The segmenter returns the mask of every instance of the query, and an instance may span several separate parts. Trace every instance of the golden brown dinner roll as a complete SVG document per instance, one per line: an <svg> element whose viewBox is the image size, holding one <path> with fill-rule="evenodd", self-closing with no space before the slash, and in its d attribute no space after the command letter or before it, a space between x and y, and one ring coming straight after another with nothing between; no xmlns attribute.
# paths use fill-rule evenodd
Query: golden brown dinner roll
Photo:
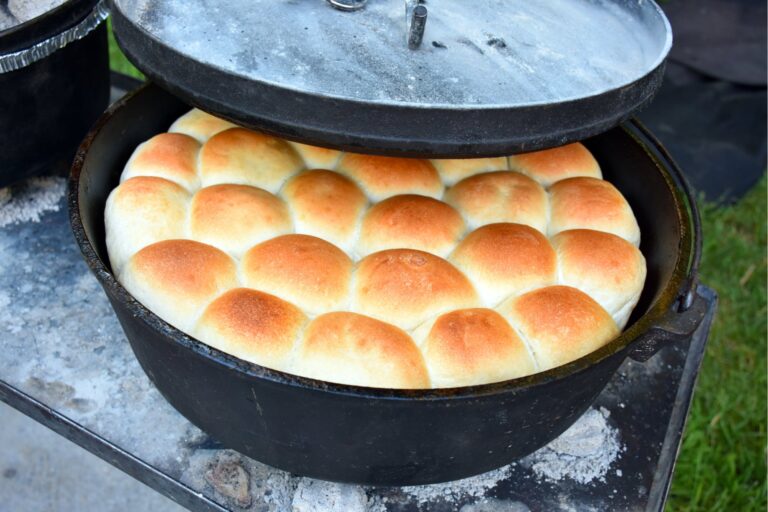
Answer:
<svg viewBox="0 0 768 512"><path fill-rule="evenodd" d="M591 230L568 230L560 233L553 238L552 242L558 257L560 283L577 288L596 300L613 318L620 328L624 327L641 294L646 275L646 266L644 257L634 245L615 235Z"/></svg>
<svg viewBox="0 0 768 512"><path fill-rule="evenodd" d="M348 178L332 171L318 169L304 172L290 179L282 190L282 194L292 211L297 233L314 235L329 241L348 253L352 251L357 233L360 219L367 205L366 197L356 184Z"/></svg>
<svg viewBox="0 0 768 512"><path fill-rule="evenodd" d="M112 270L119 273L126 261L138 250L157 241L185 237L186 222L189 200L189 193L178 184L161 178L151 177L135 177L125 181L112 191L107 200L105 213L106 241Z"/></svg>
<svg viewBox="0 0 768 512"><path fill-rule="evenodd" d="M501 315L490 309L477 308L457 310L442 315L433 322L427 322L426 338L421 345L433 387L457 387L496 382L532 374L536 371L533 360L523 342Z"/></svg>
<svg viewBox="0 0 768 512"><path fill-rule="evenodd" d="M209 344L248 361L325 380L369 386L411 388L474 385L522 376L566 363L602 346L625 325L642 292L647 267L638 247L640 231L629 204L615 187L602 180L598 163L581 143L512 157L426 160L352 154L288 141L237 127L197 109L176 120L169 133L158 135L137 148L123 171L122 182L110 195L105 213L107 250L117 278L149 308L173 324Z"/></svg>
<svg viewBox="0 0 768 512"><path fill-rule="evenodd" d="M225 253L209 245L194 241L180 239L157 242L142 249L129 260L119 277L126 289L144 305L169 323L186 332L191 332L204 308L216 297L225 291L238 285L236 263Z"/></svg>
<svg viewBox="0 0 768 512"><path fill-rule="evenodd" d="M564 146L540 151L509 156L509 169L528 175L546 187L564 179L581 176L587 177L602 178L600 167L589 150L580 143L573 143Z"/></svg>
<svg viewBox="0 0 768 512"><path fill-rule="evenodd" d="M549 228L549 236L553 236L562 231L573 229L591 229L615 234L637 246L640 242L640 234L637 222L630 206L620 192L611 184L603 180L592 178L570 178L554 184L550 190L551 210Z"/></svg>
<svg viewBox="0 0 768 512"><path fill-rule="evenodd" d="M399 248L419 249L443 257L448 255L465 231L464 221L457 211L447 204L429 197L414 195L398 195L377 203L368 211L363 219L357 253L362 257L380 250Z"/></svg>
<svg viewBox="0 0 768 512"><path fill-rule="evenodd" d="M233 128L214 135L203 146L200 152L200 175L202 186L208 186L227 183L251 185L276 193L288 178L303 168L303 161L291 146L283 140L264 134L240 128Z"/></svg>
<svg viewBox="0 0 768 512"><path fill-rule="evenodd" d="M353 264L347 255L337 247L317 237L293 234L280 236L258 244L245 253L242 262L242 275L246 286L276 295L298 306L311 315L347 308Z"/></svg>
<svg viewBox="0 0 768 512"><path fill-rule="evenodd" d="M288 209L282 200L262 189L245 185L228 185L224 184L202 188L192 198L190 210L189 231L192 238L217 247L238 257L255 244L283 234L289 233L292 229L292 223Z"/></svg>
<svg viewBox="0 0 768 512"><path fill-rule="evenodd" d="M362 315L345 312L335 312L319 316L308 327L294 362L293 372L299 375L338 383L372 387L397 388L429 388L429 380L422 356L408 334L394 326Z"/></svg>
<svg viewBox="0 0 768 512"><path fill-rule="evenodd" d="M140 176L151 176L163 178L176 183L189 190L193 190L199 186L199 180L196 167L200 144L193 138L182 134L164 133L155 136L138 146L129 160L121 176L121 181Z"/></svg>
<svg viewBox="0 0 768 512"><path fill-rule="evenodd" d="M619 330L612 318L599 304L586 294L574 288L566 286L550 286L532 291L504 302L499 308L499 312L508 320L529 346L540 372L570 362L598 349L618 335Z"/></svg>
<svg viewBox="0 0 768 512"><path fill-rule="evenodd" d="M374 253L361 260L356 271L353 292L353 311L386 321L406 330L410 330L430 318L454 309L475 307L479 305L479 300L472 285L465 275L444 259L422 251L407 249L393 249Z"/></svg>
<svg viewBox="0 0 768 512"><path fill-rule="evenodd" d="M508 165L506 157L497 157L493 158L479 158L457 159L436 159L430 160L437 170L446 186L451 186L460 181L470 176L481 173L508 169Z"/></svg>
<svg viewBox="0 0 768 512"><path fill-rule="evenodd" d="M335 169L335 168L342 153L338 150L308 145L296 142L288 141L291 145L303 159L307 168L312 169Z"/></svg>
<svg viewBox="0 0 768 512"><path fill-rule="evenodd" d="M173 123L168 131L174 133L182 133L190 136L202 143L214 135L220 132L237 126L230 122L211 115L198 109L192 109Z"/></svg>
<svg viewBox="0 0 768 512"><path fill-rule="evenodd" d="M493 307L509 296L518 295L535 288L555 284L557 266L555 252L546 237L531 227L519 224L499 223L484 226L470 233L458 246L449 259L467 275L474 284L486 305Z"/></svg>
<svg viewBox="0 0 768 512"><path fill-rule="evenodd" d="M548 208L547 195L544 189L532 179L516 172L502 171L475 175L461 181L447 191L445 200L463 214L471 229L490 223L509 222L528 225L546 234Z"/></svg>
<svg viewBox="0 0 768 512"><path fill-rule="evenodd" d="M235 288L225 293L212 302L205 310L193 333L197 338L211 346L247 361L279 370L288 371L289 358L300 337L301 330L307 320L305 315L295 306L273 295L246 288Z"/></svg>
<svg viewBox="0 0 768 512"><path fill-rule="evenodd" d="M443 192L443 185L436 170L428 160L386 157L351 153L343 154L338 166L338 171L349 176L358 183L370 199L375 202L400 194L416 194L440 199Z"/></svg>

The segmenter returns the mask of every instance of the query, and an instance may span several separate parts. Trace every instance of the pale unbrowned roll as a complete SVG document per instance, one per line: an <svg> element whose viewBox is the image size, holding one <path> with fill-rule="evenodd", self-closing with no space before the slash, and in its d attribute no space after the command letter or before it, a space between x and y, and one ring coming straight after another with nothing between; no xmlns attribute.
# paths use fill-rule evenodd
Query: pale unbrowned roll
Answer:
<svg viewBox="0 0 768 512"><path fill-rule="evenodd" d="M599 165L587 148L580 143L574 143L559 147L540 151L516 155L508 156L509 169L526 174L546 187L564 179L581 176L587 177L602 178L602 174Z"/></svg>
<svg viewBox="0 0 768 512"><path fill-rule="evenodd" d="M189 222L189 233L192 238L217 247L238 257L255 244L292 231L292 223L288 209L282 200L266 191L252 186L223 184L202 188L192 197Z"/></svg>
<svg viewBox="0 0 768 512"><path fill-rule="evenodd" d="M138 146L126 165L121 177L122 181L138 176L153 176L167 179L176 183L189 190L193 190L200 186L196 167L200 143L192 137L178 133L164 133L155 136Z"/></svg>
<svg viewBox="0 0 768 512"><path fill-rule="evenodd" d="M195 109L175 121L168 133L155 136L138 147L126 165L119 186L109 195L105 213L107 250L116 276L136 298L171 324L236 357L272 368L334 382L389 388L452 387L502 381L565 364L605 345L625 325L640 297L646 275L645 259L639 250L640 232L631 208L619 191L601 178L600 166L581 143L511 157L425 160L354 154L292 142L238 127Z"/></svg>
<svg viewBox="0 0 768 512"><path fill-rule="evenodd" d="M297 305L311 315L315 315L330 311L347 309L353 264L347 255L337 247L317 237L293 234L277 237L257 245L245 253L242 262L242 276L246 286L276 295Z"/></svg>
<svg viewBox="0 0 768 512"><path fill-rule="evenodd" d="M303 168L303 160L287 142L268 135L240 128L233 128L219 133L210 138L203 146L200 152L200 178L203 187L219 184L243 184L262 188L272 193L276 193L288 178Z"/></svg>
<svg viewBox="0 0 768 512"><path fill-rule="evenodd" d="M131 257L119 277L126 289L148 308L173 325L187 332L191 331L203 309L216 297L229 289L238 285L236 264L226 253L209 245L190 240L165 240L145 247Z"/></svg>
<svg viewBox="0 0 768 512"><path fill-rule="evenodd" d="M611 315L619 327L626 325L627 321L641 294L646 275L646 264L643 255L634 245L615 235L591 230L570 230L559 233L551 240L558 257L560 283L577 288L591 296Z"/></svg>
<svg viewBox="0 0 768 512"><path fill-rule="evenodd" d="M186 114L182 116L173 123L168 131L174 133L182 133L190 136L196 139L201 143L206 141L211 137L216 134L227 129L236 127L236 125L230 122L211 115L198 109L192 109Z"/></svg>
<svg viewBox="0 0 768 512"><path fill-rule="evenodd" d="M338 150L308 145L295 142L289 141L291 145L303 159L307 168L312 169L335 169L342 153Z"/></svg>
<svg viewBox="0 0 768 512"><path fill-rule="evenodd" d="M532 289L555 284L557 275L557 265L555 252L546 237L531 227L519 224L504 223L486 225L469 234L458 246L450 258L470 279L475 285L480 295L488 306L493 307L508 297L521 294Z"/></svg>
<svg viewBox="0 0 768 512"><path fill-rule="evenodd" d="M428 160L399 158L347 153L340 160L337 169L355 180L374 203L393 196L403 194L414 194L432 197L439 199L442 195L444 187L435 168Z"/></svg>
<svg viewBox="0 0 768 512"><path fill-rule="evenodd" d="M508 165L506 157L498 157L494 158L445 159L436 159L430 160L437 170L446 186L451 186L468 177L481 173L504 170L508 170Z"/></svg>
<svg viewBox="0 0 768 512"><path fill-rule="evenodd" d="M548 210L548 203L546 191L531 178L515 172L503 171L475 175L461 181L447 191L445 199L465 216L471 229L490 223L509 222L528 225L542 232L546 233Z"/></svg>
<svg viewBox="0 0 768 512"><path fill-rule="evenodd" d="M212 302L205 310L193 332L196 337L211 346L247 361L279 370L288 371L289 360L299 340L307 318L297 307L273 295L246 288L235 288L225 293Z"/></svg>
<svg viewBox="0 0 768 512"><path fill-rule="evenodd" d="M475 307L480 305L475 289L465 275L444 259L422 251L406 249L394 249L374 253L361 260L356 271L353 292L353 311L386 321L406 330L410 330L430 318L450 310Z"/></svg>
<svg viewBox="0 0 768 512"><path fill-rule="evenodd" d="M139 250L152 243L164 240L185 237L186 221L190 196L187 191L178 184L161 178L151 177L135 177L125 181L112 191L107 199L105 213L106 239L112 271L119 272L127 260Z"/></svg>
<svg viewBox="0 0 768 512"><path fill-rule="evenodd" d="M338 383L373 387L400 388L429 388L429 379L422 355L408 334L395 326L358 314L346 312L335 312L319 316L308 327L292 368L293 372L299 375Z"/></svg>
<svg viewBox="0 0 768 512"><path fill-rule="evenodd" d="M304 172L292 178L282 190L282 194L292 210L297 233L314 235L327 240L349 253L353 250L360 220L365 210L367 203L365 195L355 183L348 178L332 171L319 169Z"/></svg>
<svg viewBox="0 0 768 512"><path fill-rule="evenodd" d="M416 330L425 333L425 338L421 345L433 387L452 387L465 386L502 381L535 373L536 369L533 360L523 342L503 317L498 313L490 309L477 308L458 310L446 313Z"/></svg>
<svg viewBox="0 0 768 512"><path fill-rule="evenodd" d="M620 192L611 184L603 180L592 178L571 178L554 184L550 189L551 199L551 210L549 228L549 236L553 236L562 231L573 229L591 229L615 234L637 246L641 243L639 227L630 206Z"/></svg>
<svg viewBox="0 0 768 512"><path fill-rule="evenodd" d="M422 250L444 257L449 254L465 231L464 221L457 211L446 203L428 197L415 195L398 195L380 202L373 206L363 218L357 254L364 256L381 250L404 247Z"/></svg>
<svg viewBox="0 0 768 512"><path fill-rule="evenodd" d="M532 291L507 301L499 307L499 312L514 325L530 349L540 372L575 360L598 349L618 335L619 330L612 318L599 304L586 294L574 288L566 286L551 286Z"/></svg>

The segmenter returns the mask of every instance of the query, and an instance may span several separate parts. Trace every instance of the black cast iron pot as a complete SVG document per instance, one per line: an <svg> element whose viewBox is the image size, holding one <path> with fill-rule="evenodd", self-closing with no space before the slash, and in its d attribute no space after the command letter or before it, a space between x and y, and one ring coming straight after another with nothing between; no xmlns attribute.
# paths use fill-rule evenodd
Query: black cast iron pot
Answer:
<svg viewBox="0 0 768 512"><path fill-rule="evenodd" d="M565 366L531 376L488 385L440 390L386 390L334 384L298 377L245 362L211 348L171 326L141 305L116 281L107 262L103 215L106 197L117 184L122 169L133 149L141 142L164 130L189 107L154 85L146 85L111 107L84 141L76 157L69 184L71 224L86 261L103 286L142 367L167 400L187 418L223 444L270 465L299 474L322 479L376 485L411 485L453 480L500 467L545 445L572 424L591 404L626 357L647 358L666 342L690 335L703 316L706 304L695 294L699 234L696 208L680 173L659 146L637 123L632 122L585 141L603 168L605 177L619 188L634 208L643 236L642 250L648 262L648 275L644 291L627 330L603 348Z"/></svg>
<svg viewBox="0 0 768 512"><path fill-rule="evenodd" d="M26 177L51 171L51 167L62 161L62 169L71 161L82 138L108 104L110 82L106 24L102 24L79 40L70 43L37 61L19 69L0 74L0 187ZM24 51L76 25L92 12L98 0L71 0L38 17L0 33L0 54Z"/></svg>

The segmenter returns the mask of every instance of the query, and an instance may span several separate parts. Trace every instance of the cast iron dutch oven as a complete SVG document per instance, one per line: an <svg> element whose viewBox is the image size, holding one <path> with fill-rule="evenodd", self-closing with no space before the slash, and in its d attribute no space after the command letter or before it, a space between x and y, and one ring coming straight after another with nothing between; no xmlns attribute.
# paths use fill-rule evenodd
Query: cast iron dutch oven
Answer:
<svg viewBox="0 0 768 512"><path fill-rule="evenodd" d="M89 266L101 283L145 372L164 396L180 413L225 445L277 468L316 478L373 485L412 485L454 480L500 467L541 447L563 432L588 408L626 357L644 360L666 343L689 336L704 315L705 303L695 294L700 235L696 207L682 176L658 143L635 121L584 141L601 164L605 177L618 187L633 207L643 234L642 251L647 259L648 275L644 291L626 332L601 349L567 365L546 372L494 384L439 390L390 390L341 385L303 378L247 363L209 347L169 325L139 303L117 282L108 265L103 214L107 196L116 185L125 163L137 144L164 130L190 107L155 85L145 85L107 110L81 145L70 176L69 200L72 229Z"/></svg>
<svg viewBox="0 0 768 512"><path fill-rule="evenodd" d="M81 38L26 66L0 74L0 187L23 178L45 172L58 162L68 165L83 137L108 104L110 83L106 25L102 22L97 28ZM91 14L99 0L69 0L58 7L34 19L0 32L0 55L23 52L75 26Z"/></svg>

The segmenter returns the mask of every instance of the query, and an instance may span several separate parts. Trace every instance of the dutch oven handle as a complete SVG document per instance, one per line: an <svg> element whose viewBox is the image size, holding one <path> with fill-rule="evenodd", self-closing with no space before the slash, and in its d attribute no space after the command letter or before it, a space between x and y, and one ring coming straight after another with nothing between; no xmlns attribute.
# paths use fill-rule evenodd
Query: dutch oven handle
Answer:
<svg viewBox="0 0 768 512"><path fill-rule="evenodd" d="M690 261L687 275L678 292L677 299L659 322L642 335L629 355L632 359L642 362L646 361L659 350L668 344L683 340L691 336L701 323L708 309L708 301L697 293L698 277L702 248L702 231L700 215L691 187L680 169L666 149L650 131L635 119L634 124L652 144L669 166L671 173L683 191L690 213L690 221L687 227L692 236L690 243Z"/></svg>

